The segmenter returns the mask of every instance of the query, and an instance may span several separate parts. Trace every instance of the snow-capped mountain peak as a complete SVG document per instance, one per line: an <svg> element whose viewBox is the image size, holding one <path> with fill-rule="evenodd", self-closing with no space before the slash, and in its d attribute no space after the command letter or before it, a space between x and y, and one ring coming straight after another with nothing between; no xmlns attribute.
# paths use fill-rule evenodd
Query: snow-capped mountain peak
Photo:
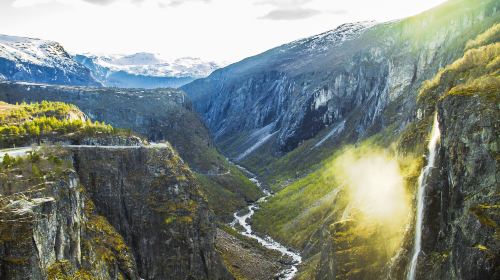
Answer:
<svg viewBox="0 0 500 280"><path fill-rule="evenodd" d="M298 40L288 44L289 48L299 47L307 51L324 51L328 49L333 46L337 46L341 44L346 41L355 39L365 31L378 23L375 21L364 21L362 22L348 23L340 25L336 28L332 30L310 37L303 39Z"/></svg>
<svg viewBox="0 0 500 280"><path fill-rule="evenodd" d="M96 55L87 53L82 55L93 61L93 63L115 72L122 71L134 75L139 75L157 77L177 77L175 78L189 77L198 78L207 76L217 69L226 65L210 61L205 61L199 58L187 57L172 59L168 59L164 58L160 55L151 53L142 52L129 55L120 54L108 55Z"/></svg>
<svg viewBox="0 0 500 280"><path fill-rule="evenodd" d="M7 80L50 83L60 84L81 85L90 85L95 86L100 84L93 79L88 69L74 60L59 43L52 41L32 38L4 35L0 35L0 76Z"/></svg>

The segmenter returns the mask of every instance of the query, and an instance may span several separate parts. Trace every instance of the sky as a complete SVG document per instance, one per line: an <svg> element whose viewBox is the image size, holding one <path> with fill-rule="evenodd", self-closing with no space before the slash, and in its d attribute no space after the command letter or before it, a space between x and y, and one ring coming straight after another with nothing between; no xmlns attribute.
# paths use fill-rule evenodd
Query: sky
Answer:
<svg viewBox="0 0 500 280"><path fill-rule="evenodd" d="M234 62L259 53L282 44L330 30L343 23L371 20L382 22L411 16L444 2L444 0L0 0L0 34L32 37L57 41L72 53L121 54L130 54L138 52L153 52L167 58L174 58L190 56L220 62Z"/></svg>

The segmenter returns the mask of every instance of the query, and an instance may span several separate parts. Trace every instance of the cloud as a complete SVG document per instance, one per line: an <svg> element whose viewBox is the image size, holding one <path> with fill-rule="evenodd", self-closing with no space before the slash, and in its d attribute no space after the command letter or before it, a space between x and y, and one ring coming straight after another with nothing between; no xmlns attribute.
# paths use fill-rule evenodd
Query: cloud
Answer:
<svg viewBox="0 0 500 280"><path fill-rule="evenodd" d="M315 0L259 0L254 4L259 5L264 5L271 6L274 8L263 16L260 17L260 19L278 20L297 20L309 18L318 15L322 13L320 10L312 8L306 6Z"/></svg>
<svg viewBox="0 0 500 280"><path fill-rule="evenodd" d="M332 15L343 15L348 14L348 11L346 10L332 10L325 12Z"/></svg>
<svg viewBox="0 0 500 280"><path fill-rule="evenodd" d="M286 9L294 8L305 5L306 4L315 1L313 0L262 0L255 3L258 5L270 5Z"/></svg>
<svg viewBox="0 0 500 280"><path fill-rule="evenodd" d="M115 0L83 0L83 1L94 4L101 5L107 5L111 3L117 1Z"/></svg>
<svg viewBox="0 0 500 280"><path fill-rule="evenodd" d="M63 3L65 4L69 2L77 3L78 2L84 2L96 5L104 6L113 3L118 2L118 0L70 0L72 1L64 0L66 1L60 0L14 0L11 6L18 8L34 6L36 5L57 2ZM142 3L149 2L157 3L161 7L175 7L179 6L188 2L201 2L208 3L213 0L123 0L132 3L138 4Z"/></svg>
<svg viewBox="0 0 500 280"><path fill-rule="evenodd" d="M279 9L273 10L261 17L261 19L278 20L298 20L312 17L322 13L320 11L313 9L301 8L297 8L295 9Z"/></svg>

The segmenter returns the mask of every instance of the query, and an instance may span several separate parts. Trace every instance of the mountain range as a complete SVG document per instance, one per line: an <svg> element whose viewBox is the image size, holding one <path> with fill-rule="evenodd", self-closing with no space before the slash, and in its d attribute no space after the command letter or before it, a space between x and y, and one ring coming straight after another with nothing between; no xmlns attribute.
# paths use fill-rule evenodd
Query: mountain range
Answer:
<svg viewBox="0 0 500 280"><path fill-rule="evenodd" d="M6 80L78 86L99 86L129 88L144 88L179 87L199 78L205 77L223 65L215 62L207 62L198 58L186 57L170 60L162 58L158 55L150 53L138 53L130 55L116 55L70 54L57 42L39 39L4 35L0 35L0 79Z"/></svg>
<svg viewBox="0 0 500 280"><path fill-rule="evenodd" d="M388 22L360 22L343 24L332 30L279 46L227 66L192 58L166 60L154 54L114 55L70 55L55 42L0 35L0 101L0 128L2 155L0 159L0 222L0 250L0 279L73 279L297 279L301 280L358 279L496 279L500 278L498 194L500 114L500 3L496 0L451 0L415 16ZM25 157L4 156L23 152L12 146L21 143L29 151ZM44 144L39 148L27 144Z"/></svg>
<svg viewBox="0 0 500 280"><path fill-rule="evenodd" d="M74 56L75 60L90 69L94 77L104 85L110 87L141 88L175 87L176 88L186 84L198 78L206 77L214 71L222 66L214 62L207 62L198 58L186 57L173 60L163 59L152 53L138 53L131 55L105 55L101 56L89 54L79 54Z"/></svg>

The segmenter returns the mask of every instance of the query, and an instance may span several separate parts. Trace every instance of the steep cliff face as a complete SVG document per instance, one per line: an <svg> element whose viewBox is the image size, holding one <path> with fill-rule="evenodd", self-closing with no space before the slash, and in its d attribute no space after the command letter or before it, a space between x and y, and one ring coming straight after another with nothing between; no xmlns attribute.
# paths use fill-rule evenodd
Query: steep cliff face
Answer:
<svg viewBox="0 0 500 280"><path fill-rule="evenodd" d="M417 279L431 279L451 277L458 279L495 279L500 276L498 251L500 250L498 240L499 228L498 207L499 203L498 190L499 183L498 146L500 128L499 115L500 80L498 74L498 63L500 55L500 24L496 25L467 45L473 48L466 51L463 57L445 68L431 81L424 86L420 94L422 120L437 110L441 139L435 169L430 173L423 220L422 237L422 252L417 263Z"/></svg>
<svg viewBox="0 0 500 280"><path fill-rule="evenodd" d="M215 226L213 213L209 209L191 172L169 145L150 147L101 147L79 146L68 148L63 157L66 161L42 150L42 155L3 164L1 176L0 217L2 221L0 228L0 277L8 279L181 279L232 279L215 248Z"/></svg>
<svg viewBox="0 0 500 280"><path fill-rule="evenodd" d="M411 18L383 24L364 23L342 25L335 30L273 49L216 71L206 79L201 79L182 87L193 100L195 108L201 115L214 135L216 141L228 155L248 165L252 165L252 156L257 157L259 153L279 155L293 150L303 142L327 130L331 132L320 145L344 139L352 142L365 137L393 124L399 129L410 119L415 108L415 96L421 82L433 76L440 67L449 63L460 55L466 41L485 29L498 19L498 2L489 0L477 1L457 0L448 2L437 8ZM384 112L388 110L392 110L388 117Z"/></svg>
<svg viewBox="0 0 500 280"><path fill-rule="evenodd" d="M0 200L0 278L5 279L139 279L135 262L131 251L122 238L103 216L99 215L93 207L93 203L88 197L83 186L81 186L76 173L54 157L52 151L49 157L35 157L26 161L19 161L8 166L3 164L0 182L1 191ZM56 151L59 156L62 151Z"/></svg>
<svg viewBox="0 0 500 280"><path fill-rule="evenodd" d="M498 254L500 247L498 239L500 221L497 214L499 202L498 191L499 182L498 143L500 128L498 103L494 104L482 95L481 91L471 96L450 96L441 101L438 108L441 137L437 169L431 175L424 217L422 250L417 279L442 279L448 277L459 279L495 279L500 277L499 265L500 261ZM498 101L498 87L495 99Z"/></svg>
<svg viewBox="0 0 500 280"><path fill-rule="evenodd" d="M214 248L215 228L212 216L195 180L188 168L171 148L136 148L126 149L86 148L73 148L75 167L82 183L87 189L97 208L123 236L127 244L131 246L137 263L139 274L143 279L225 279L229 277L222 264Z"/></svg>

